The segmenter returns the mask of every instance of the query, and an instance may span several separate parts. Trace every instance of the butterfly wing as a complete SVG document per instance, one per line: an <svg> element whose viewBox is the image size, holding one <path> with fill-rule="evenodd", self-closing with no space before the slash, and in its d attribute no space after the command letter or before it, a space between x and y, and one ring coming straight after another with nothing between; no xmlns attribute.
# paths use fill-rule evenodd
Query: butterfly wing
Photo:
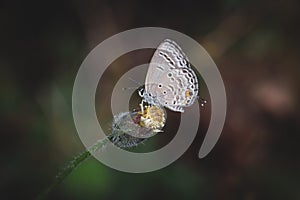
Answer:
<svg viewBox="0 0 300 200"><path fill-rule="evenodd" d="M169 71L173 68L175 68L174 64L169 62L171 61L167 59L164 59L161 55L160 56L161 52L166 52L167 45L166 40L160 44L154 54L149 65L149 66L145 81L145 92L149 95L150 93L150 96L156 96L156 90L154 89L157 85L158 81L162 75L163 74Z"/></svg>
<svg viewBox="0 0 300 200"><path fill-rule="evenodd" d="M160 104L174 111L183 112L183 108L191 106L197 98L198 94L198 83L197 78L193 70L189 68L179 69L174 69L166 73L162 74L159 80L157 82L160 84L155 84L151 87L154 91Z"/></svg>
<svg viewBox="0 0 300 200"><path fill-rule="evenodd" d="M167 39L162 42L157 49L154 54L151 60L147 74L145 84L145 92L156 100L159 104L164 106L174 111L183 112L183 108L191 105L197 97L198 93L198 81L196 76L193 70L190 66L189 61L187 57L180 48L174 41Z"/></svg>

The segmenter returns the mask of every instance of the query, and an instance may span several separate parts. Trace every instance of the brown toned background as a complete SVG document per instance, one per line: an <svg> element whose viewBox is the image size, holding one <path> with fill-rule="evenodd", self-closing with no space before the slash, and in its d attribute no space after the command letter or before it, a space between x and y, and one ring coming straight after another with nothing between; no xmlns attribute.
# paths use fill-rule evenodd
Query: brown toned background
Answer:
<svg viewBox="0 0 300 200"><path fill-rule="evenodd" d="M300 161L299 157L300 127L299 113L300 63L300 4L298 0L258 1L243 0L183 1L77 1L9 1L0 3L0 90L0 110L1 128L0 153L1 157L0 172L0 199L32 199L52 181L59 168L75 155L84 150L75 129L72 118L71 99L73 83L78 69L85 56L98 44L110 36L128 29L147 26L155 26L173 29L189 35L203 45L216 63L224 79L228 101L228 111L224 130L216 146L208 156L200 160L197 155L209 123L210 105L201 110L202 119L197 137L186 153L176 162L161 170L144 174L128 174L111 169L92 158L86 161L57 188L49 195L48 199L223 199L251 200L262 199L300 199ZM110 95L113 85L126 69L149 61L154 50L144 50L130 53L121 57L108 69L106 79L100 80L97 110L100 123L109 131L109 123L112 117L108 108ZM153 142L145 143L144 148L163 144L170 140L176 129L177 115L170 112L165 133ZM204 83L200 95L208 99ZM134 104L140 100L136 95L131 102Z"/></svg>

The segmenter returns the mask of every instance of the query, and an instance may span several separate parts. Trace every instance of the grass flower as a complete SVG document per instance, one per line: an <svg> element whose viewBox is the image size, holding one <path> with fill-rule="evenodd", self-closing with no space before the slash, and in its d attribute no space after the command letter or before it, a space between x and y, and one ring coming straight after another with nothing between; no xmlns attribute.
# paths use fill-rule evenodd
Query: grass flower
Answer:
<svg viewBox="0 0 300 200"><path fill-rule="evenodd" d="M65 167L60 170L51 185L38 196L37 199L45 199L48 194L70 174L84 161L88 158L91 157L92 153L104 148L109 140L118 147L123 148L130 148L135 147L143 142L148 138L153 136L159 132L162 132L162 128L164 127L166 119L165 114L165 110L161 107L151 105L143 107L141 106L142 111L136 112L126 112L115 115L112 124L112 131L106 138L96 141L92 146L73 158L72 160L67 163Z"/></svg>

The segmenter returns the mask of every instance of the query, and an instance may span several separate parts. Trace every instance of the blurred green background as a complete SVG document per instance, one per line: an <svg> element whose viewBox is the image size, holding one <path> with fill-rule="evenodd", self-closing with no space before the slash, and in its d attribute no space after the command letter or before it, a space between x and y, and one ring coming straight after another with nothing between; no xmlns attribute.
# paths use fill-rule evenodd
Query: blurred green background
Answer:
<svg viewBox="0 0 300 200"><path fill-rule="evenodd" d="M110 36L128 29L147 26L155 26L173 29L187 34L202 44L217 64L225 83L228 101L228 111L224 130L216 146L208 156L200 160L197 155L209 122L210 109L209 104L201 112L201 119L199 131L193 144L181 158L169 166L161 170L143 174L129 174L110 169L93 158L86 161L57 188L49 195L48 199L219 199L300 199L300 161L299 157L300 125L299 105L300 71L300 3L296 0L260 1L256 0L168 1L78 1L35 1L1 1L0 6L0 82L1 155L0 176L0 199L32 199L51 183L59 168L84 148L76 132L72 117L71 98L73 83L78 69L85 56L98 44ZM107 72L113 83L123 72L120 66L125 65L129 68L135 64L148 62L153 51L149 51L141 56L136 56L135 62L125 61L115 65ZM105 103L100 103L98 111L99 120L109 131L109 122L112 116ZM113 84L100 85L109 99ZM172 135L172 123L168 122L169 135ZM204 89L200 96L208 97ZM169 139L161 137L164 142Z"/></svg>

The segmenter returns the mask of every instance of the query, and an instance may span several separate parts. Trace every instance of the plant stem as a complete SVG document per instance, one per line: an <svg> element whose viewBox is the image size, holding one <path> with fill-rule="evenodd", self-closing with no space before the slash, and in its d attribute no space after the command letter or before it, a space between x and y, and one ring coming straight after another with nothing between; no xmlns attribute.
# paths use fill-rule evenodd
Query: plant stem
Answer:
<svg viewBox="0 0 300 200"><path fill-rule="evenodd" d="M84 161L91 156L91 153L93 153L102 148L106 145L109 139L108 138L104 138L99 140L89 148L83 152L76 156L70 161L67 163L66 167L63 168L59 171L51 185L42 192L36 199L39 200L45 199L48 194L58 185L64 180L65 180L67 176L71 173Z"/></svg>

